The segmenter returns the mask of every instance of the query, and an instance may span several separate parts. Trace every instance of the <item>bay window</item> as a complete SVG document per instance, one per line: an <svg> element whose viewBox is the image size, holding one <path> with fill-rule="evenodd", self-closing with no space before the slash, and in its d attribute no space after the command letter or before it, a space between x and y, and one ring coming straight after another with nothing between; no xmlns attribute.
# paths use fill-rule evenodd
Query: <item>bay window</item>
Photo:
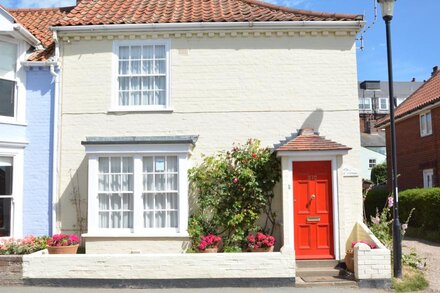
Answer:
<svg viewBox="0 0 440 293"><path fill-rule="evenodd" d="M188 211L188 183L187 172L190 149L194 144L197 137L180 137L176 136L154 143L150 141L143 143L142 139L134 137L120 138L123 142L105 141L109 138L97 138L81 142L85 145L89 163L88 196L88 236L128 235L139 236L172 236L187 235ZM126 140L135 140L137 144L130 143Z"/></svg>
<svg viewBox="0 0 440 293"><path fill-rule="evenodd" d="M117 61L114 65L116 76L115 99L114 97L113 107L122 110L157 110L169 108L169 41L157 41L118 41L114 42L114 54Z"/></svg>
<svg viewBox="0 0 440 293"><path fill-rule="evenodd" d="M9 42L0 41L0 50L1 54L0 61L0 116L9 117L15 117L15 108L16 86L16 77L17 55L17 45Z"/></svg>

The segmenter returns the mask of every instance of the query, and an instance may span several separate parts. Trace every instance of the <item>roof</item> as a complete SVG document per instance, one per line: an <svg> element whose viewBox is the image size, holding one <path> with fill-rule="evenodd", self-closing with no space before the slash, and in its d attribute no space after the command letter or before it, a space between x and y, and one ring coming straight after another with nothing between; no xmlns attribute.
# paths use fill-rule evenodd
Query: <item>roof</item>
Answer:
<svg viewBox="0 0 440 293"><path fill-rule="evenodd" d="M361 133L361 146L364 147L384 147L386 146L386 142L385 135L382 131L382 133L373 134L365 133Z"/></svg>
<svg viewBox="0 0 440 293"><path fill-rule="evenodd" d="M278 6L255 0L82 0L59 24L64 26L83 25L126 24L167 23L221 22L252 22L285 21L346 21L363 20L361 15L326 13L307 11Z"/></svg>
<svg viewBox="0 0 440 293"><path fill-rule="evenodd" d="M276 151L280 152L281 151L321 151L344 150L351 150L351 148L333 141L329 140L324 137L318 135L311 129L304 129L299 132L299 135L277 148Z"/></svg>
<svg viewBox="0 0 440 293"><path fill-rule="evenodd" d="M98 145L121 144L190 144L195 145L199 137L195 135L183 135L181 136L141 136L107 137L86 137L86 140L81 142L82 145Z"/></svg>
<svg viewBox="0 0 440 293"><path fill-rule="evenodd" d="M395 117L396 119L405 117L416 111L436 103L440 101L440 71L438 70L432 74L431 78L427 81L407 99L395 109ZM376 127L386 125L389 121L389 115L378 121Z"/></svg>
<svg viewBox="0 0 440 293"><path fill-rule="evenodd" d="M62 8L46 8L24 9L6 9L15 19L19 23L32 33L35 37L39 39L44 47L44 49L36 52L28 58L31 61L45 61L52 55L54 50L53 45L52 32L49 27L62 20L73 7L66 7Z"/></svg>
<svg viewBox="0 0 440 293"><path fill-rule="evenodd" d="M394 96L399 100L404 100L407 98L421 86L425 83L422 82L412 82L393 82L394 88ZM384 98L389 98L389 90L388 81L380 81L380 90L375 91L369 90L364 90L360 88L360 82L359 85L358 92L359 98L369 98L373 97Z"/></svg>

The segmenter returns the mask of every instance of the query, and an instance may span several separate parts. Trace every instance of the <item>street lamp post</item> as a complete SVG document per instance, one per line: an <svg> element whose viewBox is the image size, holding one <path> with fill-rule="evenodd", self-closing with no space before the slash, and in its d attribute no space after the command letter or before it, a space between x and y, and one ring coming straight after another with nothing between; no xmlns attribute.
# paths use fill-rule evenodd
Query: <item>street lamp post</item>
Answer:
<svg viewBox="0 0 440 293"><path fill-rule="evenodd" d="M395 123L395 117L394 110L395 106L394 97L392 61L391 38L391 31L390 27L393 16L394 6L396 0L377 0L381 6L382 10L382 15L386 25L387 52L388 64L389 92L390 115L391 143L391 162L393 205L393 244L394 276L398 278L402 278L402 264L401 227L399 218L398 199L397 168L396 144Z"/></svg>

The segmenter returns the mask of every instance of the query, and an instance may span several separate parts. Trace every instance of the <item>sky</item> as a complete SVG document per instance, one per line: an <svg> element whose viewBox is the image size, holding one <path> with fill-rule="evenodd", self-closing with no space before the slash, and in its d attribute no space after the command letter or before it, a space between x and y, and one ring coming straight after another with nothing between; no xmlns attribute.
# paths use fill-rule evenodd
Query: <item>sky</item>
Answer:
<svg viewBox="0 0 440 293"><path fill-rule="evenodd" d="M440 36L438 18L440 10L440 0L396 0L394 17L392 25L393 69L395 81L409 81L414 78L419 81L428 79L435 65L440 65ZM380 8L378 6L378 20L364 35L364 50L357 49L358 80L387 80L386 38L385 31L385 25L382 19ZM264 0L274 4L301 9L330 12L363 14L367 22L366 27L372 24L374 17L374 0ZM0 0L0 4L6 7L51 7L70 6L75 4L76 0ZM360 41L356 44L360 48Z"/></svg>

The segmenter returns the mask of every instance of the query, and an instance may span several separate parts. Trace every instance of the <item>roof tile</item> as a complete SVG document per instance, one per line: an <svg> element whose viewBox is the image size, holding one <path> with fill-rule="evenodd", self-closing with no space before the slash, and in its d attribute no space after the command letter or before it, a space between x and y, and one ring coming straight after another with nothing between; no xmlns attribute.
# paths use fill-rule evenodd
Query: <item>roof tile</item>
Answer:
<svg viewBox="0 0 440 293"><path fill-rule="evenodd" d="M279 151L320 151L343 150L351 150L351 148L333 141L329 140L324 137L320 136L309 129L303 129L299 135L276 149Z"/></svg>

